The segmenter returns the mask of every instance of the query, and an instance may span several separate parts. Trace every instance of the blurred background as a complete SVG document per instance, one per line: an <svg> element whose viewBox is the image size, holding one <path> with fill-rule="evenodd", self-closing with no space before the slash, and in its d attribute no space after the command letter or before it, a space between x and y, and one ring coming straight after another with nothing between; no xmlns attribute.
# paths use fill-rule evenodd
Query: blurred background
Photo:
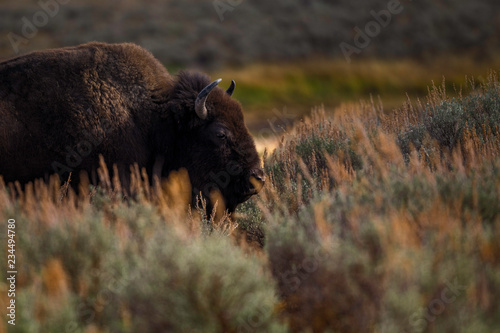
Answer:
<svg viewBox="0 0 500 333"><path fill-rule="evenodd" d="M280 121L271 126L285 126L292 119L297 119L309 113L311 108L322 104L332 112L341 104L373 97L377 103L380 96L386 110L400 106L408 93L413 99L425 95L432 80L441 85L443 74L449 87L463 84L465 75L486 76L488 69L500 69L500 2L496 0L434 0L402 1L388 18L388 8L395 0L312 0L191 0L179 1L157 0L22 0L10 1L0 0L0 56L2 60L34 50L74 45L91 41L120 42L134 42L148 49L174 74L180 69L186 68L207 71L213 78L222 77L225 88L233 78L237 83L236 97L244 106L249 127L255 132L267 126L277 117Z"/></svg>

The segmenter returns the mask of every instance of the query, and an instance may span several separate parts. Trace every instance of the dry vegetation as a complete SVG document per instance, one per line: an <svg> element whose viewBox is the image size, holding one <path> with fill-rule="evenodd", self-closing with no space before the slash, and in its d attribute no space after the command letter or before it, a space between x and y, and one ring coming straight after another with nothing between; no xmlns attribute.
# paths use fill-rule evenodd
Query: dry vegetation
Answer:
<svg viewBox="0 0 500 333"><path fill-rule="evenodd" d="M332 115L319 108L280 140L278 148L264 157L269 181L259 196L241 206L236 217L217 219L204 217L202 209L185 210L187 197L178 193L189 193L186 174L180 170L158 187L150 186L139 170L134 170L133 197L123 201L117 181L108 178L103 167L100 187L94 188L83 183L79 196L53 180L49 186L37 182L17 197L13 195L15 187L0 185L0 229L4 235L7 218L15 218L18 268L17 325L9 332L255 332L491 332L500 330L500 141L500 84L493 71L483 83L470 81L450 99L442 86L430 88L427 100L409 102L388 115L377 102L342 107ZM4 302L6 284L2 281L0 302ZM6 260L0 260L2 279L6 271ZM2 321L0 331L5 331L7 325Z"/></svg>

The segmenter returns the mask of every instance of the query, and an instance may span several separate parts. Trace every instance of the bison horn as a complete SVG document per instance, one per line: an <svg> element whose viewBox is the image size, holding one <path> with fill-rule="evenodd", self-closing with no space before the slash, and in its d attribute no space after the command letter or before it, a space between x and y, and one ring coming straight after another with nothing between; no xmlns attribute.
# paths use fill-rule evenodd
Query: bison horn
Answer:
<svg viewBox="0 0 500 333"><path fill-rule="evenodd" d="M198 117L202 119L206 119L207 117L207 110L205 105L206 101L207 98L210 93L219 83L222 79L219 79L215 81L206 86L198 95L195 102L195 110Z"/></svg>
<svg viewBox="0 0 500 333"><path fill-rule="evenodd" d="M227 90L226 93L230 96L232 96L233 93L235 88L235 82L233 79L230 86Z"/></svg>

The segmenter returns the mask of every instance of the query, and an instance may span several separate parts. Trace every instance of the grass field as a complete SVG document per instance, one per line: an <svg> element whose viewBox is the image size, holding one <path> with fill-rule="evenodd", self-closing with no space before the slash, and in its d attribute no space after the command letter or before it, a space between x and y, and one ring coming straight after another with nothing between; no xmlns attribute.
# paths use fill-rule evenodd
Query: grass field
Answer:
<svg viewBox="0 0 500 333"><path fill-rule="evenodd" d="M468 54L458 55L439 55L426 62L402 58L388 60L372 59L353 60L350 64L343 59L329 60L321 59L269 64L257 64L210 73L213 78L223 77L223 84L228 85L233 78L237 85L234 95L244 106L246 119L250 129L255 133L269 125L275 115L271 111L275 109L282 113L284 109L297 120L308 115L313 107L324 105L327 110L333 110L347 103L357 103L361 100L369 100L371 95L375 101L382 100L385 112L391 112L394 108L398 108L407 100L406 93L412 98L425 98L432 81L438 86L446 77L446 85L449 95L456 95L455 91L464 86L464 76L474 77L478 80L485 80L489 69L500 70L500 57L477 61Z"/></svg>
<svg viewBox="0 0 500 333"><path fill-rule="evenodd" d="M241 89L236 97L250 108L271 103L262 91L273 89L269 94L278 96L283 80L298 87L297 94L285 95L280 102L295 102L292 95L308 104L308 89L325 89L324 94L310 102L327 106L315 108L303 121L296 122L287 132L279 132L276 149L264 151L264 166L269 180L259 195L240 206L235 217L214 218L205 216L202 209L186 209L187 198L177 195L190 186L185 171L174 173L160 187L152 188L137 169L132 182L134 197L126 202L110 185L118 182L101 173L102 186L76 195L54 179L48 186L37 182L17 198L12 195L14 188L0 182L0 234L7 250L7 219L15 219L16 291L16 326L9 326L9 332L422 332L500 332L500 83L495 73L486 71L476 80L452 77L428 90L426 98L410 101L391 111L376 102L351 103L334 109L328 104L331 88L340 82L358 82L353 67L327 86L306 78L307 87L299 84L311 67L286 75L275 66L234 76ZM360 69L364 74L382 66L373 87L410 87L435 68L411 78L404 73L413 65L397 66L390 77L381 75L388 64ZM0 261L0 306L7 308L7 251ZM362 85L352 89L360 94L378 91ZM447 89L450 81L462 87L461 92ZM0 323L0 333L8 330L5 318ZM334 97L342 100L341 89Z"/></svg>

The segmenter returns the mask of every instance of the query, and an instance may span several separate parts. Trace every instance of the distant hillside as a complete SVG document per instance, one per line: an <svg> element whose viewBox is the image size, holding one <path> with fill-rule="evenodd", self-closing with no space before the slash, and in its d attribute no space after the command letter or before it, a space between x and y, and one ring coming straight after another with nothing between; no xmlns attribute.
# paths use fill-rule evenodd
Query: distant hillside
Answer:
<svg viewBox="0 0 500 333"><path fill-rule="evenodd" d="M495 0L446 0L437 2L432 0L404 1L398 6L387 8L395 1L369 0L352 1L256 0L252 1L220 0L210 1L188 0L180 2L154 0L142 1L91 1L43 0L39 2L22 0L0 4L0 59L15 56L15 49L21 53L36 49L78 44L93 40L114 42L131 41L145 46L168 65L176 67L193 66L210 69L226 65L236 65L253 61L272 61L302 59L306 57L344 57L341 44L350 51L353 58L371 56L383 57L408 56L427 58L441 52L456 52L466 50L480 57L487 57L497 51L500 44L500 3ZM355 31L369 32L368 38L360 36L356 45L355 39L360 33ZM395 13L387 17L389 8Z"/></svg>

